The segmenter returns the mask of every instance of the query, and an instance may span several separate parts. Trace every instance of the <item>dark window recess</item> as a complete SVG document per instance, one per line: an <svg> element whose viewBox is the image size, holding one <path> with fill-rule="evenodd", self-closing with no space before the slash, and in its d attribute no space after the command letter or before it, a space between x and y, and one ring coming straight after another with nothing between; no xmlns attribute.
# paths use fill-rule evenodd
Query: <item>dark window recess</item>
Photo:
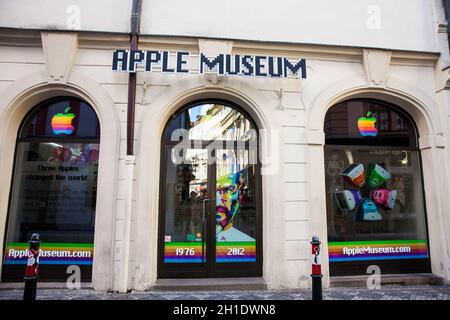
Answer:
<svg viewBox="0 0 450 320"><path fill-rule="evenodd" d="M80 267L82 280L90 281L92 270L95 216L100 131L99 122L95 112L88 104L81 100L73 98L60 98L46 101L38 105L26 117L20 129L16 146L14 167L4 248L2 281L23 281L25 267L27 243L32 233L39 233L41 238L40 281L65 281L69 275L66 271L68 266L75 265Z"/></svg>
<svg viewBox="0 0 450 320"><path fill-rule="evenodd" d="M447 22L447 33L450 34L450 26L448 22L450 19L450 0L443 0L445 14Z"/></svg>
<svg viewBox="0 0 450 320"><path fill-rule="evenodd" d="M378 146L391 145L409 147L415 147L416 139L415 129L408 117L402 112L387 107L382 102L354 100L338 104L332 107L327 113L324 126L326 143L328 145L355 145ZM359 127L372 124L376 130L376 135L372 136L368 135L364 136L364 129Z"/></svg>
<svg viewBox="0 0 450 320"><path fill-rule="evenodd" d="M430 272L430 259L429 255L425 206L422 183L420 151L417 146L418 142L415 126L408 115L399 108L383 102L374 100L352 100L335 105L327 112L324 125L326 144L324 149L325 155L325 165L327 220L330 269L330 275L366 274L368 266L373 265L379 266L382 273L397 273Z"/></svg>
<svg viewBox="0 0 450 320"><path fill-rule="evenodd" d="M77 138L88 138L99 139L100 135L100 128L98 119L94 110L84 101L72 98L61 100L51 100L38 105L29 115L26 119L20 134L20 138L62 138L66 137Z"/></svg>

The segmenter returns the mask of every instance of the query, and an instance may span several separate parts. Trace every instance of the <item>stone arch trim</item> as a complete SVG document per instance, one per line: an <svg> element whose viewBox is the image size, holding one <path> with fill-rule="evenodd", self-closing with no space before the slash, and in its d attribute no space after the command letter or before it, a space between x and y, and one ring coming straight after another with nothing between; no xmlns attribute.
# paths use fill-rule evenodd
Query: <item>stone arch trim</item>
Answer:
<svg viewBox="0 0 450 320"><path fill-rule="evenodd" d="M220 85L215 85L197 81L197 82L187 79L176 83L156 97L150 106L165 106L164 110L160 110L161 116L157 118L165 125L171 115L183 106L193 101L212 97L219 98L233 102L243 107L255 121L259 128L269 128L269 122L266 118L262 109L263 102L258 100L258 93L256 89L248 84L244 81L235 79L231 82ZM147 111L142 121L147 123L149 115Z"/></svg>
<svg viewBox="0 0 450 320"><path fill-rule="evenodd" d="M208 83L199 77L196 81L189 79L179 81L156 96L145 113L139 131L139 147L137 157L137 177L153 177L153 183L149 184L147 179L136 179L136 198L137 208L135 221L140 221L135 224L135 234L140 236L135 241L135 248L139 248L144 253L135 257L134 274L135 278L134 289L143 290L151 288L156 281L157 267L158 222L159 202L159 187L161 138L164 129L172 114L188 103L197 100L208 98L219 98L233 102L241 106L252 117L259 129L266 129L272 126L261 108L265 104L260 99L256 89L243 81L237 79L216 85ZM270 212L272 204L267 201L263 200L262 204L263 226L263 274L267 282L271 281L266 276L270 268L265 265L270 258L270 251L266 245L272 239L265 225L272 223ZM277 187L270 178L263 177L262 182L263 198L269 198L264 196L270 184ZM260 139L260 149L266 142ZM280 223L274 218L273 224ZM147 165L152 162L152 166Z"/></svg>
<svg viewBox="0 0 450 320"><path fill-rule="evenodd" d="M442 146L441 137L444 133L444 129L446 126L438 113L439 107L433 98L419 88L412 87L397 79L391 77L388 82L388 86L383 88L377 87L369 87L366 80L362 77L358 76L339 81L328 87L324 90L316 97L312 101L307 111L307 126L311 136L319 135L319 141L323 139L323 123L326 113L333 105L346 100L354 98L375 98L386 101L401 107L414 118L421 138L420 143L421 147L438 146Z"/></svg>
<svg viewBox="0 0 450 320"><path fill-rule="evenodd" d="M67 82L63 84L48 83L48 76L46 72L39 72L20 79L6 89L0 97L0 124L0 152L3 156L0 166L0 172L7 181L11 181L16 138L19 127L23 118L31 108L43 100L61 95L78 97L89 103L94 109L99 119L101 129L100 144L99 173L97 183L98 189L104 191L97 194L96 217L95 226L101 225L110 232L100 232L100 228L95 228L94 243L94 260L92 282L95 289L107 291L111 289L113 250L113 243L116 187L120 132L120 123L117 110L109 94L97 83L92 79L80 73L72 72ZM0 236L4 235L8 204L8 198L10 190L10 184L1 187L0 202Z"/></svg>
<svg viewBox="0 0 450 320"><path fill-rule="evenodd" d="M310 209L312 217L312 226L313 232L320 235L323 240L324 247L323 252L324 282L327 287L329 283L328 255L327 244L327 229L324 181L324 161L323 146L325 142L323 127L325 116L328 110L337 103L356 98L373 98L386 101L403 108L414 119L419 135L419 146L422 150L424 185L425 190L448 190L448 182L444 179L447 175L445 169L438 173L439 163L445 162L445 156L443 152L445 145L443 138L445 131L447 117L441 115L439 106L433 98L418 88L411 87L400 80L390 77L386 87L369 87L366 80L361 77L352 77L338 82L328 87L314 99L307 110L308 141L309 177L309 191L311 200ZM445 230L445 196L440 192L427 192L425 196L427 205L428 229L433 272L448 279L449 271L441 269L448 259L446 252L448 251L448 239L443 246L442 240L447 238Z"/></svg>

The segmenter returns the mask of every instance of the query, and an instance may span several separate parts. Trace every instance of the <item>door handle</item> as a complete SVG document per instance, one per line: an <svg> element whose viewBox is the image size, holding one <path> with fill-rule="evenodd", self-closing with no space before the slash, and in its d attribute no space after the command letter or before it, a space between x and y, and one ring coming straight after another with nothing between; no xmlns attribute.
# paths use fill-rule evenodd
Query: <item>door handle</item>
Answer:
<svg viewBox="0 0 450 320"><path fill-rule="evenodd" d="M210 199L208 198L206 198L202 200L202 263L206 262L205 261L205 245L206 229L205 225L206 211L206 203L210 201Z"/></svg>
<svg viewBox="0 0 450 320"><path fill-rule="evenodd" d="M206 214L206 203L210 201L212 199L206 198L202 200L202 218L204 221Z"/></svg>

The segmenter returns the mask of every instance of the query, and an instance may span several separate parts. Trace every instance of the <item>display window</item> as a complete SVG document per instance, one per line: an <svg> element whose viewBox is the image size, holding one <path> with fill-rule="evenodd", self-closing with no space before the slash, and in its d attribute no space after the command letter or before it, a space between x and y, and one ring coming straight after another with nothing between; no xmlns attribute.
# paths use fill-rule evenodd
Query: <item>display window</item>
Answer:
<svg viewBox="0 0 450 320"><path fill-rule="evenodd" d="M261 276L261 240L260 183L257 156L257 132L252 120L235 106L225 102L209 100L190 105L177 112L167 125L163 136L162 169L160 228L159 277L168 277Z"/></svg>
<svg viewBox="0 0 450 320"><path fill-rule="evenodd" d="M418 137L414 124L408 115L399 108L383 102L371 100L352 100L334 106L327 113L324 126L326 139L324 154L325 160L326 196L329 262L331 275L366 274L368 266L375 265L379 267L382 273L397 273L430 272L430 259L428 247L426 216L422 177L420 151L417 146Z"/></svg>
<svg viewBox="0 0 450 320"><path fill-rule="evenodd" d="M38 233L41 239L40 280L64 281L69 275L66 271L69 266L75 265L79 267L81 279L90 281L92 271L94 243L95 209L96 205L100 126L95 112L88 104L81 100L73 98L61 98L47 101L34 108L26 117L21 127L17 141L4 249L2 281L23 281L27 256L28 242L33 233Z"/></svg>

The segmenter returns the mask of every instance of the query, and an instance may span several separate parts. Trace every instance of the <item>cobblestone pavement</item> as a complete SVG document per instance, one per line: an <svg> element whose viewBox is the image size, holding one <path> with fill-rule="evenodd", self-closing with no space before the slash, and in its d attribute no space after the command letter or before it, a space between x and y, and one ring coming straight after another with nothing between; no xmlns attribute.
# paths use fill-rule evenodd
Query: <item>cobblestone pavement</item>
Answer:
<svg viewBox="0 0 450 320"><path fill-rule="evenodd" d="M311 300L311 290L249 290L217 291L156 291L134 292L126 294L98 292L90 289L71 290L67 289L49 289L38 289L37 296L37 300L124 300L128 299L133 300ZM324 290L323 295L325 300L450 300L450 286L446 285L444 286L384 286L378 290L369 290L365 288L332 288ZM23 291L18 289L0 289L0 300L18 300L22 299Z"/></svg>

